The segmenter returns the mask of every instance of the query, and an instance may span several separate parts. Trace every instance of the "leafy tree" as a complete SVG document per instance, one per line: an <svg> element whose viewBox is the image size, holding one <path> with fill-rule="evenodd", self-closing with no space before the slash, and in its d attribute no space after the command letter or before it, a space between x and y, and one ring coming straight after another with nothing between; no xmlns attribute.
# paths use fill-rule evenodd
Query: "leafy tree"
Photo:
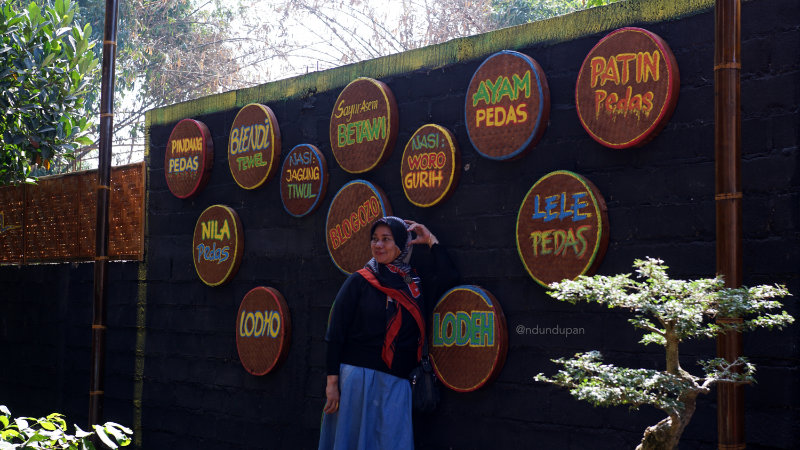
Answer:
<svg viewBox="0 0 800 450"><path fill-rule="evenodd" d="M629 309L634 317L628 320L633 326L646 332L640 343L664 345L666 356L666 370L630 369L602 363L602 355L596 351L576 354L572 359L560 358L552 361L563 366L552 379L540 373L534 379L567 388L575 398L587 401L596 406L628 405L633 408L648 404L665 412L669 417L646 429L638 449L669 449L676 448L682 433L694 413L697 395L708 393L711 386L718 382L751 383L756 368L743 356L732 363L720 358L699 362L706 374L700 378L682 369L679 363L679 343L695 338L711 338L725 332L753 330L758 328L781 329L795 320L786 311L774 312L783 306L776 298L790 295L785 287L764 285L751 288L726 289L721 277L691 281L669 279L662 261L650 258L633 262L641 282L633 279L629 275L583 277L551 284L548 294L559 300L574 304L580 301L595 302L613 308ZM732 316L743 320L714 323L710 319Z"/></svg>
<svg viewBox="0 0 800 450"><path fill-rule="evenodd" d="M545 19L587 8L606 5L620 1L621 0L492 0L492 20L500 27L512 26Z"/></svg>
<svg viewBox="0 0 800 450"><path fill-rule="evenodd" d="M357 0L255 0L247 11L274 11L273 20L265 21L265 17L257 14L242 14L246 33L263 43L262 52L253 56L257 59L281 62L283 73L301 73L310 69L319 70L406 51L461 37L489 31L490 0L405 0L394 2L381 2Z"/></svg>
<svg viewBox="0 0 800 450"><path fill-rule="evenodd" d="M132 430L110 421L103 425L93 425L93 432L86 432L75 425L76 431L74 435L67 434L67 425L63 415L54 413L42 418L25 417L13 418L8 408L0 404L0 450L54 449L67 450L94 450L96 446L89 440L95 436L109 448L113 449L130 444Z"/></svg>
<svg viewBox="0 0 800 450"><path fill-rule="evenodd" d="M0 7L0 106L3 111L0 121L0 136L2 140L0 155L0 184L29 181L33 170L38 163L48 169L52 162L59 162L73 157L76 147L92 141L87 137L89 105L85 96L97 86L98 60L92 50L94 43L90 38L92 31L91 25L81 26L74 21L75 9L70 0L56 0L53 4L49 0L40 5L31 2L26 8L18 1L6 1Z"/></svg>
<svg viewBox="0 0 800 450"><path fill-rule="evenodd" d="M237 38L230 25L234 18L234 9L219 0L198 1L194 0L121 0L119 5L115 91L114 147L116 151L124 144L134 145L141 139L145 112L150 109L255 84L241 77L239 60L235 47L251 40L246 37ZM102 39L105 10L105 0L76 0L80 6L79 16L94 26L94 39ZM99 145L96 140L78 150L78 158L93 157ZM93 138L97 139L97 120L92 121ZM98 117L96 106L92 117ZM117 163L127 162L117 157ZM99 58L101 50L98 45L97 54Z"/></svg>

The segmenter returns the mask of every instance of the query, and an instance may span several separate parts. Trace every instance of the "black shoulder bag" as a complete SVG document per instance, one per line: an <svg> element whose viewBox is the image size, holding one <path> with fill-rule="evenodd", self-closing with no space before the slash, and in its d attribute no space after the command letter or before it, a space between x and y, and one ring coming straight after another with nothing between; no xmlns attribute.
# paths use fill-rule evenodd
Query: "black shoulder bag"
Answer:
<svg viewBox="0 0 800 450"><path fill-rule="evenodd" d="M412 406L414 411L425 413L429 413L435 410L440 400L440 396L438 382L431 363L426 342L423 345L423 351L421 360L419 365L413 369L410 375L410 379L412 392Z"/></svg>

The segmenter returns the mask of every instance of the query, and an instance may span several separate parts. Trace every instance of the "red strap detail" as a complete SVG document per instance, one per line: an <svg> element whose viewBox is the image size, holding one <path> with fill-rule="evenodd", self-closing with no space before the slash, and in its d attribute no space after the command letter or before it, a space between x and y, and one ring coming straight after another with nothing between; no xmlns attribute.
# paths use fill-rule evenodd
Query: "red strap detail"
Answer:
<svg viewBox="0 0 800 450"><path fill-rule="evenodd" d="M400 330L402 323L402 314L399 313L399 307L394 315L389 320L387 324L385 337L382 348L382 360L386 363L387 367L391 368L395 350L395 340Z"/></svg>
<svg viewBox="0 0 800 450"><path fill-rule="evenodd" d="M409 312L415 320L420 330L420 337L418 344L417 360L419 361L422 356L422 350L426 337L425 323L419 306L405 293L396 289L389 288L382 285L370 270L363 268L357 272L374 287L384 293L395 301ZM390 369L394 354L395 340L402 324L402 315L399 308L387 325L387 331L384 342L382 353L382 358Z"/></svg>
<svg viewBox="0 0 800 450"><path fill-rule="evenodd" d="M407 277L409 281L406 283L411 293L414 298L419 298L420 292L418 285L414 282L412 278L401 269L395 266L391 265L385 265L391 272L400 274L405 281Z"/></svg>

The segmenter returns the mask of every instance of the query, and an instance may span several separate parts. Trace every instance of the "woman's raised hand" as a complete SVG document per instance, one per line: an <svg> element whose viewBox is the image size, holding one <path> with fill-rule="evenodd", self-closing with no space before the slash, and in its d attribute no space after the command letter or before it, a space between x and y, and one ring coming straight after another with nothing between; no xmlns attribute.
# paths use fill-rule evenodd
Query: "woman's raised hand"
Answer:
<svg viewBox="0 0 800 450"><path fill-rule="evenodd" d="M439 242L437 238L430 232L425 225L409 220L404 220L408 226L408 230L413 232L418 236L410 242L413 244L425 244L431 247L435 244Z"/></svg>

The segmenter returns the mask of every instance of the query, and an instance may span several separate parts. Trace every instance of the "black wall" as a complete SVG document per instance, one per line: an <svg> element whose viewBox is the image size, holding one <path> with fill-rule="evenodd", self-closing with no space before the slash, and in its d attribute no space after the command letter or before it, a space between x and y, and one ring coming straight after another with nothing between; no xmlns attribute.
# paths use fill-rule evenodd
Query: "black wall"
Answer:
<svg viewBox="0 0 800 450"><path fill-rule="evenodd" d="M600 349L611 363L636 367L663 368L663 350L638 344L639 334L626 322L627 314L594 306L563 304L552 299L528 276L517 255L514 233L518 209L531 184L548 172L565 169L584 175L596 185L606 199L612 237L599 274L630 272L633 259L649 256L665 259L674 278L711 277L715 273L713 11L677 20L641 25L665 38L676 56L682 80L677 108L667 127L643 149L609 150L590 139L577 120L573 88L582 59L605 33L561 43L518 49L537 60L547 76L551 97L550 123L538 147L518 162L497 162L480 157L470 145L464 125L464 96L471 76L485 58L384 78L398 100L400 119L398 144L387 163L362 177L347 174L336 165L328 139L329 117L340 89L268 103L280 123L284 153L299 143L316 144L326 156L331 173L328 194L317 213L296 220L281 207L277 178L254 191L240 189L229 174L225 151L236 109L194 117L208 124L214 138L215 160L210 183L198 197L187 202L173 197L165 185L163 161L166 142L175 122L150 127L148 243L146 261L146 316L142 408L143 449L315 448L324 397L324 333L329 307L344 277L328 257L324 233L327 208L339 187L359 177L385 189L395 214L427 224L449 249L466 284L478 284L495 294L507 317L510 347L505 367L496 382L468 395L445 391L439 411L417 421L418 448L633 448L645 428L664 417L656 409L596 408L572 399L567 392L531 380L536 373L556 370L550 359L592 349ZM794 0L749 1L743 5L742 102L745 285L784 282L795 296L800 290L798 142L800 138L800 12ZM0 401L29 416L59 409L85 422L91 311L91 269L86 264L1 269ZM745 388L748 448L790 448L800 441L800 415L798 325L781 332L755 332L745 335L745 352L758 366L758 384ZM410 204L403 194L399 172L402 149L411 134L423 123L437 123L453 131L462 150L462 176L454 196L441 205L423 210ZM292 340L288 359L272 373L259 377L248 375L238 360L234 335L237 308L244 294L257 285L273 286L283 293L291 310ZM107 402L108 419L132 423L138 263L112 265ZM191 261L191 234L201 210L217 202L235 208L245 228L245 253L239 272L229 285L212 289L199 282ZM708 448L716 444L716 391L700 398L696 415L684 434L681 448ZM687 342L682 353L682 367L698 374L694 359L714 357L714 341ZM583 335L518 335L516 326L584 328ZM787 310L796 316L800 311L792 297Z"/></svg>

